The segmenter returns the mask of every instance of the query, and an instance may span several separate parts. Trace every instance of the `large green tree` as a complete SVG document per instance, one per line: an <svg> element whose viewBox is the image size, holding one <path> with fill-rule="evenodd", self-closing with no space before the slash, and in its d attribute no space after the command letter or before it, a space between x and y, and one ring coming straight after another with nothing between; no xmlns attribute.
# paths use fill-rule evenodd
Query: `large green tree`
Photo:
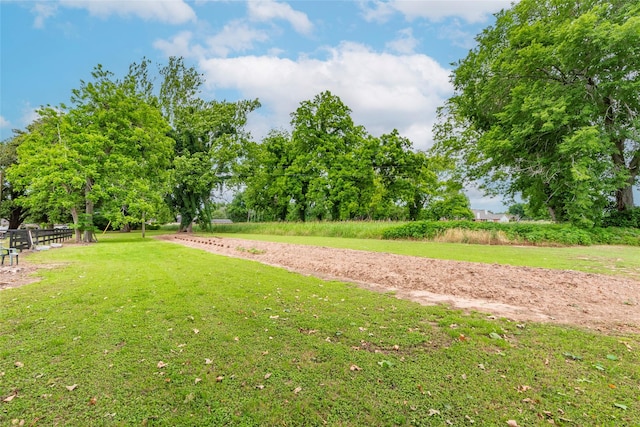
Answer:
<svg viewBox="0 0 640 427"><path fill-rule="evenodd" d="M618 210L634 207L632 187L637 183L640 166L640 78L640 2L625 0L522 0L510 9L497 13L495 25L484 30L477 38L478 46L456 65L452 79L456 92L441 111L441 120L436 128L437 152L458 160L458 169L467 178L481 180L488 191L510 195L521 194L533 208L545 206L556 220L587 224L593 224L612 201Z"/></svg>
<svg viewBox="0 0 640 427"><path fill-rule="evenodd" d="M16 202L21 197L24 193L13 185L6 177L6 170L11 166L17 163L18 159L17 152L17 148L23 140L24 132L18 131L14 136L0 144L0 215L4 218L8 219L10 229L17 229L26 217L28 209Z"/></svg>
<svg viewBox="0 0 640 427"><path fill-rule="evenodd" d="M186 66L182 58L171 57L169 63L159 71L162 77L159 96L161 111L171 125L170 135L175 141L173 188L169 200L173 208L181 217L180 230L190 230L192 222L197 219L202 227L211 227L212 192L231 181L235 173L235 167L246 151L250 137L244 129L248 114L260 106L258 100L245 100L234 102L205 101L200 97L204 79L193 67Z"/></svg>
<svg viewBox="0 0 640 427"><path fill-rule="evenodd" d="M156 212L166 187L164 182L173 152L173 141L165 135L170 128L157 107L149 103L147 97L139 92L134 79L129 76L121 81L114 79L114 75L98 65L92 73L93 81L81 82L80 88L72 90L71 107L44 108L39 111L39 119L31 125L18 149L19 162L8 170L8 174L13 184L26 192L21 199L25 207L53 212L62 209L70 211L80 240L83 231L82 241L91 241L93 218L96 207L115 225L122 225L132 220L134 214L137 222Z"/></svg>

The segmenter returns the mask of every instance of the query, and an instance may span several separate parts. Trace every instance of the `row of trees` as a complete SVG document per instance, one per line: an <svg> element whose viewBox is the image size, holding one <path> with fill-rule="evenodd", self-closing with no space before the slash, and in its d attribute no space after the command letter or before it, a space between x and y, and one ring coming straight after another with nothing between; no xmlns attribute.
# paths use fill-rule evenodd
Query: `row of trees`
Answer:
<svg viewBox="0 0 640 427"><path fill-rule="evenodd" d="M194 69L186 67L181 59L173 58L160 71L161 81L159 87L154 86L155 78L150 77L149 62L145 60L138 64L132 64L128 74L121 80L99 66L94 69L90 83L82 81L79 88L72 91L71 106L47 107L39 109L39 118L4 144L0 159L3 170L3 213L7 213L14 228L27 214L34 220L48 223L74 221L78 240L93 241L94 216L98 211L113 227L126 229L133 224L144 224L148 218L168 219L179 213L186 228L196 216L205 219L210 211L212 189L224 182L226 173L242 151L248 135L242 130L248 113L259 105L256 101L226 102L204 101L198 96L203 80Z"/></svg>
<svg viewBox="0 0 640 427"><path fill-rule="evenodd" d="M411 142L395 131L377 137L352 121L350 109L336 96L326 91L305 102L292 114L291 131L273 130L261 143L254 142L244 128L248 114L260 106L256 99L231 103L202 100L203 77L176 57L154 74L146 60L133 65L121 81L98 65L91 80L72 91L71 105L41 108L38 119L0 147L0 211L15 227L27 214L36 221L57 222L71 216L78 230L89 241L96 211L122 229L151 217L162 219L180 216L182 229L188 229L194 220L210 227L213 190L224 186L239 189L230 210L258 213L263 220L309 220L459 218L469 215L469 202L461 192L464 182L480 182L488 193L525 200L528 214L537 218L544 211L551 219L589 226L600 223L607 209L624 212L634 207L633 192L640 170L640 3L623 0L522 0L509 9L496 14L496 23L477 36L478 46L457 64L452 76L455 92L442 109L434 132L436 143L431 152L414 151Z"/></svg>
<svg viewBox="0 0 640 427"><path fill-rule="evenodd" d="M392 218L418 218L429 203L461 203L468 212L468 200L460 194L460 185L441 183L437 178L442 166L424 153L412 150L411 142L394 131L378 138L367 134L364 128L353 123L350 109L329 92L320 93L312 100L302 102L292 117L293 132L273 131L260 143L253 142L244 128L248 114L260 105L258 100L231 102L204 101L200 95L203 77L177 57L172 59L153 76L148 61L132 64L127 75L121 80L99 66L92 72L92 80L73 90L70 106L46 107L39 110L39 118L4 144L0 157L4 192L3 205L15 228L27 213L34 221L52 223L73 220L79 240L92 241L96 213L108 220L113 227L124 229L152 218L163 220L180 217L182 229L189 230L194 219L207 228L211 223L214 191L222 187L234 187L241 190L236 200L267 218L277 220Z"/></svg>
<svg viewBox="0 0 640 427"><path fill-rule="evenodd" d="M264 219L304 221L308 219L324 220L377 219L416 219L429 213L422 211L434 202L456 196L460 199L459 186L439 181L442 165L422 152L413 150L411 142L396 131L377 137L368 134L362 126L355 125L350 115L352 111L336 96L325 90L312 100L304 101L292 115L292 132L273 130L260 144L250 144L248 155L240 170L245 189L239 196L248 209L261 212ZM462 196L463 203L468 210L468 200Z"/></svg>

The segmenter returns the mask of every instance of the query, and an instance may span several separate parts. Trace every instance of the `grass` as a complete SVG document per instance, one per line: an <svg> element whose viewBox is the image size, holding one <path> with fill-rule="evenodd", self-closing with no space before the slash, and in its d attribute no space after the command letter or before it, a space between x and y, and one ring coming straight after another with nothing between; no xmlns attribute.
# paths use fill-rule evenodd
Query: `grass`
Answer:
<svg viewBox="0 0 640 427"><path fill-rule="evenodd" d="M635 425L640 418L640 370L640 336L607 336L571 328L536 324L519 324L477 313L467 314L440 306L426 307L338 282L328 282L243 260L231 259L135 235L112 234L101 238L100 244L69 247L28 255L20 263L65 263L66 268L40 271L43 281L0 293L0 424L49 425L180 425L471 425L506 425L507 420L516 420L520 426L548 425L550 420L562 425Z"/></svg>
<svg viewBox="0 0 640 427"><path fill-rule="evenodd" d="M385 231L391 227L405 224L405 222L375 221L327 221L323 222L319 221L310 221L308 222L280 222L248 223L218 224L214 225L214 232L219 233L263 234L270 235L299 236L315 236L336 237L381 239Z"/></svg>

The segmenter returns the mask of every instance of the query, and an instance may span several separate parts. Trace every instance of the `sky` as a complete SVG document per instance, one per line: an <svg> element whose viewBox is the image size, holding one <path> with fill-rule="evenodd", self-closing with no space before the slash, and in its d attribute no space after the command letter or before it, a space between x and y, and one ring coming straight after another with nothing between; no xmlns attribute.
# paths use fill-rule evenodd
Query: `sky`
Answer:
<svg viewBox="0 0 640 427"><path fill-rule="evenodd" d="M258 142L272 129L290 129L290 115L300 103L327 89L351 108L354 122L376 136L396 130L412 141L416 149L426 149L432 145L432 127L436 119L436 111L453 92L449 77L456 61L464 58L475 45L475 36L494 22L493 14L511 5L511 0L353 0L349 1L311 0L286 1L274 0L237 1L211 0L72 0L14 1L0 0L0 141L10 137L13 129L22 129L37 117L36 110L41 106L68 103L72 90L91 78L91 71L98 63L122 78L131 63L147 58L159 65L165 65L169 56L183 56L186 64L202 73L206 82L202 98L220 100L259 99L262 107L250 115L247 129ZM502 200L483 197L476 189L468 188L472 208L505 211Z"/></svg>

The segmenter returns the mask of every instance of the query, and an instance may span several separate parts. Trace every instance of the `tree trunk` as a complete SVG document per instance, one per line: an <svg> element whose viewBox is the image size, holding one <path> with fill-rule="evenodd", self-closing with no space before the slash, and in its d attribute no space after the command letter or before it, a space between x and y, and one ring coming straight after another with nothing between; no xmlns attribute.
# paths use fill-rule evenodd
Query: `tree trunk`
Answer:
<svg viewBox="0 0 640 427"><path fill-rule="evenodd" d="M76 243L80 243L81 241L81 232L79 228L78 229L79 217L77 209L74 206L72 209L71 207L71 212L72 218L75 228Z"/></svg>
<svg viewBox="0 0 640 427"><path fill-rule="evenodd" d="M142 238L145 238L145 233L146 231L145 226L146 228L145 219L145 214L143 211L142 217L141 230Z"/></svg>
<svg viewBox="0 0 640 427"><path fill-rule="evenodd" d="M93 228L93 222L94 206L93 201L86 197L85 209L86 219L86 224L88 228L84 232L84 242L90 243L94 241L93 237L94 233Z"/></svg>
<svg viewBox="0 0 640 427"><path fill-rule="evenodd" d="M634 179L630 178L627 183L628 185L624 187L617 190L615 194L616 198L616 210L621 211L633 208L634 206L633 183Z"/></svg>

